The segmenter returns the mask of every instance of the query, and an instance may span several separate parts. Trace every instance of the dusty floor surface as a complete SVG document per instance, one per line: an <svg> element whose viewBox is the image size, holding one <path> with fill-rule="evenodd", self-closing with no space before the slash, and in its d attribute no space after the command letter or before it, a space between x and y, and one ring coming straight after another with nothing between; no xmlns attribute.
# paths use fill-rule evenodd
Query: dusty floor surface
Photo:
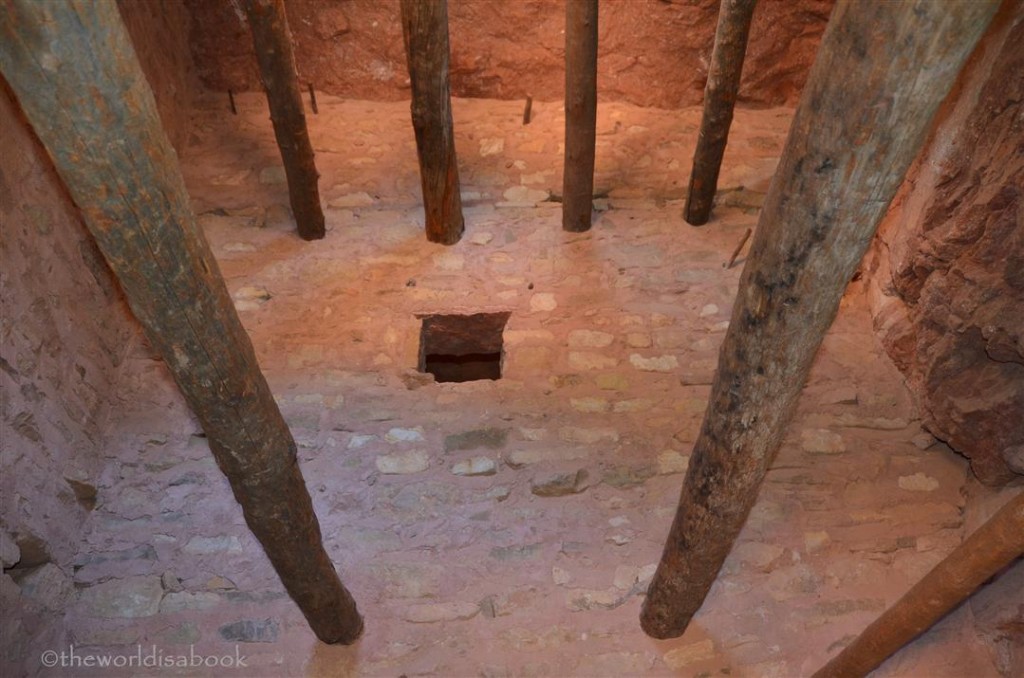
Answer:
<svg viewBox="0 0 1024 678"><path fill-rule="evenodd" d="M65 620L79 651L134 653L137 642L162 654L245 655L248 669L163 669L158 675L379 676L807 676L962 540L967 469L962 459L922 434L900 376L877 345L858 286L854 284L820 353L795 421L738 544L696 620L681 639L655 642L640 631L637 620L643 594L661 550L705 403L741 267L722 267L755 215L784 141L790 110L739 111L721 180L722 203L708 227L691 229L678 216L700 113L602 105L599 116L597 189L605 195L592 232L566 235L548 191L560 192L562 116L559 105L538 103L527 127L515 102L456 101L454 106L466 221L466 236L452 248L425 242L408 105L320 100L320 114L310 118L329 230L325 240L306 244L293 234L283 176L262 97L247 94L233 117L221 99L204 102L183 166L194 203L263 367L294 434L327 547L366 618L366 635L352 648L317 644L250 534L197 426L160 363L139 346L122 374L123 404L110 418L109 465L74 578L82 591ZM437 385L416 377L420 314L509 311L502 380ZM989 676L996 670L963 609L887 664L880 676Z"/></svg>

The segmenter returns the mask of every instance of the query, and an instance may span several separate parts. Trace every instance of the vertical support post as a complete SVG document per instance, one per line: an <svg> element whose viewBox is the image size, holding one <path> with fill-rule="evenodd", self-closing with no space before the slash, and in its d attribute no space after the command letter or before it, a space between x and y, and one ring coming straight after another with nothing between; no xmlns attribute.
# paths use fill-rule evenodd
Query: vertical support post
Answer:
<svg viewBox="0 0 1024 678"><path fill-rule="evenodd" d="M0 68L125 293L132 310L202 424L217 464L227 477L247 523L319 639L331 643L351 643L361 634L362 622L353 599L341 582L323 547L319 525L296 458L296 446L257 363L254 349L235 311L214 256L193 215L176 157L158 118L155 102L115 3L78 0L55 2L9 0L0 14Z"/></svg>
<svg viewBox="0 0 1024 678"><path fill-rule="evenodd" d="M979 587L1013 561L1024 554L1024 492L1014 497L973 534L944 559L835 657L815 673L813 678L843 678L849 676L866 676L902 647L929 628L966 599Z"/></svg>
<svg viewBox="0 0 1024 678"><path fill-rule="evenodd" d="M739 89L750 26L756 0L721 0L718 21L704 96L703 115L694 156L684 214L685 221L695 226L703 225L708 221L717 187L718 178Z"/></svg>
<svg viewBox="0 0 1024 678"><path fill-rule="evenodd" d="M840 0L835 7L795 116L779 166L766 197L723 345L707 408L681 492L679 506L641 613L641 627L651 636L662 639L681 635L703 602L750 511L764 477L777 452L816 353L837 312L841 296L929 128L932 117L999 4L998 0L903 0L872 5L870 13L859 0Z"/></svg>
<svg viewBox="0 0 1024 678"><path fill-rule="evenodd" d="M416 140L425 213L425 228L428 241L449 245L458 242L464 230L459 178L455 151L449 77L449 50L447 0L401 0L401 19L412 92L411 114Z"/></svg>
<svg viewBox="0 0 1024 678"><path fill-rule="evenodd" d="M590 230L593 205L593 184L595 159L597 90L598 0L566 0L565 55L565 141L563 183L563 231L582 232Z"/></svg>
<svg viewBox="0 0 1024 678"><path fill-rule="evenodd" d="M244 0L243 4L252 34L257 61L266 93L275 135L280 150L287 179L290 201L299 236L306 240L322 239L325 235L325 223L318 190L319 173L316 168L297 77L293 48L283 0Z"/></svg>

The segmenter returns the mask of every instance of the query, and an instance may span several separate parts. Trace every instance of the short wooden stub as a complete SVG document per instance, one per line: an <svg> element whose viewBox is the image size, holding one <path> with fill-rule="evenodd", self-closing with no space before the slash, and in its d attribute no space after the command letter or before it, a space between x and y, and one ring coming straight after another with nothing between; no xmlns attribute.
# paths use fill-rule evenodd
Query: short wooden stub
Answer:
<svg viewBox="0 0 1024 678"><path fill-rule="evenodd" d="M705 224L709 219L739 88L750 26L756 0L723 0L720 5L718 21L704 97L703 115L692 166L690 182L683 216L689 224L697 226Z"/></svg>
<svg viewBox="0 0 1024 678"><path fill-rule="evenodd" d="M296 446L257 363L253 347L237 315L210 248L193 215L175 154L160 123L155 102L115 3L90 0L9 0L0 14L0 68L110 266L153 347L159 352L204 429L217 464L227 477L247 523L263 547L283 583L321 641L350 644L359 636L363 624L352 598L341 582L323 547L319 525L296 459Z"/></svg>
<svg viewBox="0 0 1024 678"><path fill-rule="evenodd" d="M777 452L817 350L838 309L840 298L930 126L931 118L998 5L998 0L961 0L879 3L868 11L860 0L840 0L835 7L793 122L780 164L765 200L721 351L708 405L681 492L679 506L641 613L641 626L651 637L679 637L703 602L752 507L765 474Z"/></svg>
<svg viewBox="0 0 1024 678"><path fill-rule="evenodd" d="M419 162L425 214L425 230L429 241L449 245L458 242L464 230L459 177L455 150L449 79L449 50L447 0L401 0L401 18L412 92L411 109Z"/></svg>
<svg viewBox="0 0 1024 678"><path fill-rule="evenodd" d="M565 141L563 183L563 229L572 232L582 232L590 229L592 220L596 130L597 82L598 0L566 0L565 59Z"/></svg>
<svg viewBox="0 0 1024 678"><path fill-rule="evenodd" d="M1024 555L1024 493L1012 499L874 622L838 655L814 674L814 678L847 678L851 676L866 676L894 653L933 625L962 602L988 579L994 576L1015 559Z"/></svg>
<svg viewBox="0 0 1024 678"><path fill-rule="evenodd" d="M288 184L290 202L300 237L306 240L322 239L325 234L325 223L318 190L319 173L316 168L297 77L294 55L283 0L242 0L252 33L257 61L268 101L275 136L281 153Z"/></svg>
<svg viewBox="0 0 1024 678"><path fill-rule="evenodd" d="M315 90L313 84L309 82L308 86L308 90L310 98L310 107L314 114L318 114L319 113Z"/></svg>

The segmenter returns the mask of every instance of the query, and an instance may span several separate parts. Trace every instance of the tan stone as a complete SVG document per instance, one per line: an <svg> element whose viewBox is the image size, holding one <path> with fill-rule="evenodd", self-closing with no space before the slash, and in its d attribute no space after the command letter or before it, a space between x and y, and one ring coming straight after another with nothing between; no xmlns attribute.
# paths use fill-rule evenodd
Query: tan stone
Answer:
<svg viewBox="0 0 1024 678"><path fill-rule="evenodd" d="M470 459L457 462L451 467L451 473L460 476L472 476L493 475L498 471L495 462L488 457L482 456L478 456Z"/></svg>
<svg viewBox="0 0 1024 678"><path fill-rule="evenodd" d="M630 590L638 580L639 574L639 567L621 565L616 567L613 579L613 586L620 590Z"/></svg>
<svg viewBox="0 0 1024 678"><path fill-rule="evenodd" d="M530 330L506 330L503 335L506 345L515 345L525 343L546 343L554 340L554 336L549 330L540 330L532 329Z"/></svg>
<svg viewBox="0 0 1024 678"><path fill-rule="evenodd" d="M629 381L625 376L618 374L600 374L595 378L595 382L600 389L617 391L629 388Z"/></svg>
<svg viewBox="0 0 1024 678"><path fill-rule="evenodd" d="M504 152L505 142L503 138L484 138L479 140L479 153L481 157L500 155Z"/></svg>
<svg viewBox="0 0 1024 678"><path fill-rule="evenodd" d="M607 399L592 397L586 398L574 398L570 399L570 403L573 409L580 412L589 413L605 412L609 410L610 404Z"/></svg>
<svg viewBox="0 0 1024 678"><path fill-rule="evenodd" d="M631 364L636 368L640 370L647 371L666 372L674 370L679 366L676 356L672 355L667 355L651 357L644 357L635 353L630 355L629 359Z"/></svg>
<svg viewBox="0 0 1024 678"><path fill-rule="evenodd" d="M828 532L824 531L804 532L804 539L805 551L809 554L813 554L818 553L826 549L831 542Z"/></svg>
<svg viewBox="0 0 1024 678"><path fill-rule="evenodd" d="M664 662L670 669L678 671L686 668L691 665L712 659L716 656L713 641L709 639L698 642L689 644L672 650L666 653L663 657Z"/></svg>
<svg viewBox="0 0 1024 678"><path fill-rule="evenodd" d="M643 398L623 400L614 403L612 408L614 412L619 413L642 412L651 409L655 403L651 400Z"/></svg>
<svg viewBox="0 0 1024 678"><path fill-rule="evenodd" d="M559 436L563 441L590 444L605 441L615 442L619 440L619 434L615 429L605 428L562 427L559 431Z"/></svg>
<svg viewBox="0 0 1024 678"><path fill-rule="evenodd" d="M429 603L413 605L406 608L402 615L404 620L413 623L431 623L449 621L458 621L471 619L479 613L479 607L476 603L460 602L448 602L446 603Z"/></svg>
<svg viewBox="0 0 1024 678"><path fill-rule="evenodd" d="M385 474L408 474L421 472L429 468L430 462L428 454L421 449L378 456L374 462L379 472Z"/></svg>
<svg viewBox="0 0 1024 678"><path fill-rule="evenodd" d="M639 332L630 332L625 335L626 343L629 347L636 348L646 348L652 346L652 339L650 334Z"/></svg>
<svg viewBox="0 0 1024 678"><path fill-rule="evenodd" d="M578 370L586 370L609 369L614 367L618 364L618 360L612 356L590 352L571 351L568 356L568 361L570 368Z"/></svg>
<svg viewBox="0 0 1024 678"><path fill-rule="evenodd" d="M517 468L528 465L552 461L569 461L585 459L589 456L589 451L585 448L554 448L547 447L540 449L513 450L504 456L506 463L513 468Z"/></svg>
<svg viewBox="0 0 1024 678"><path fill-rule="evenodd" d="M614 340L614 335L605 332L589 330L572 330L568 336L568 342L570 347L586 348L602 348L610 346Z"/></svg>
<svg viewBox="0 0 1024 678"><path fill-rule="evenodd" d="M846 447L842 436L827 430L819 429L806 429L801 432L801 448L806 452L813 454L829 455L840 454L846 451Z"/></svg>
<svg viewBox="0 0 1024 678"><path fill-rule="evenodd" d="M912 475L898 477L898 485L901 489L916 492L931 492L939 489L940 484L938 480L923 473L919 472Z"/></svg>
<svg viewBox="0 0 1024 678"><path fill-rule="evenodd" d="M553 293L535 293L530 300L530 310L536 312L542 312L551 311L558 307L558 303Z"/></svg>
<svg viewBox="0 0 1024 678"><path fill-rule="evenodd" d="M658 455L658 473L662 475L681 473L685 473L688 468L690 457L679 453L673 450L666 450Z"/></svg>
<svg viewBox="0 0 1024 678"><path fill-rule="evenodd" d="M542 346L519 346L506 352L506 369L511 370L513 374L543 371L549 370L554 359L550 348Z"/></svg>

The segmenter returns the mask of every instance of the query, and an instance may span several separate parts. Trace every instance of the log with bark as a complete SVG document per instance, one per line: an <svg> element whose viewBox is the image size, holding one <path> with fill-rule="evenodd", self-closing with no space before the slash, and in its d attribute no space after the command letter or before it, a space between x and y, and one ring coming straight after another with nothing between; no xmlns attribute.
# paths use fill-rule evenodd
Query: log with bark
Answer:
<svg viewBox="0 0 1024 678"><path fill-rule="evenodd" d="M641 626L650 635L662 639L681 635L705 598L755 502L762 481L779 448L819 345L835 316L842 295L906 171L922 143L935 112L996 9L999 0L905 0L867 5L857 0L840 0L835 6L794 118L780 163L765 200L720 354L708 405L682 489L677 512L641 613Z"/></svg>
<svg viewBox="0 0 1024 678"><path fill-rule="evenodd" d="M865 676L879 666L890 656L937 622L971 595L974 591L1016 559L1024 555L1024 494L1019 494L1008 502L983 525L943 560L834 658L814 674L813 678L846 678L852 676Z"/></svg>
<svg viewBox="0 0 1024 678"><path fill-rule="evenodd" d="M363 628L354 600L342 584L322 544L320 528L296 458L296 446L257 363L254 349L237 315L214 256L193 215L175 153L161 125L153 96L114 2L9 0L0 14L0 69L73 199L153 347L159 352L204 430L217 464L227 477L247 523L317 636L327 643L353 643Z"/></svg>
<svg viewBox="0 0 1024 678"><path fill-rule="evenodd" d="M592 220L596 130L597 76L598 0L566 0L565 61L565 143L563 177L563 229L572 232L582 232L590 229Z"/></svg>
<svg viewBox="0 0 1024 678"><path fill-rule="evenodd" d="M693 226L707 224L710 214L739 89L750 26L756 0L722 0L720 7L710 66L704 96L703 115L692 165L689 187L683 217Z"/></svg>
<svg viewBox="0 0 1024 678"><path fill-rule="evenodd" d="M458 242L464 230L459 178L454 140L449 77L449 50L447 0L401 0L401 19L412 93L411 109L419 162L425 214L425 230L429 241L449 245Z"/></svg>
<svg viewBox="0 0 1024 678"><path fill-rule="evenodd" d="M322 239L325 235L325 221L320 201L318 185L319 174L316 168L298 82L292 44L283 0L242 0L251 30L257 61L268 102L275 135L280 150L287 179L291 207L300 237L306 240Z"/></svg>

